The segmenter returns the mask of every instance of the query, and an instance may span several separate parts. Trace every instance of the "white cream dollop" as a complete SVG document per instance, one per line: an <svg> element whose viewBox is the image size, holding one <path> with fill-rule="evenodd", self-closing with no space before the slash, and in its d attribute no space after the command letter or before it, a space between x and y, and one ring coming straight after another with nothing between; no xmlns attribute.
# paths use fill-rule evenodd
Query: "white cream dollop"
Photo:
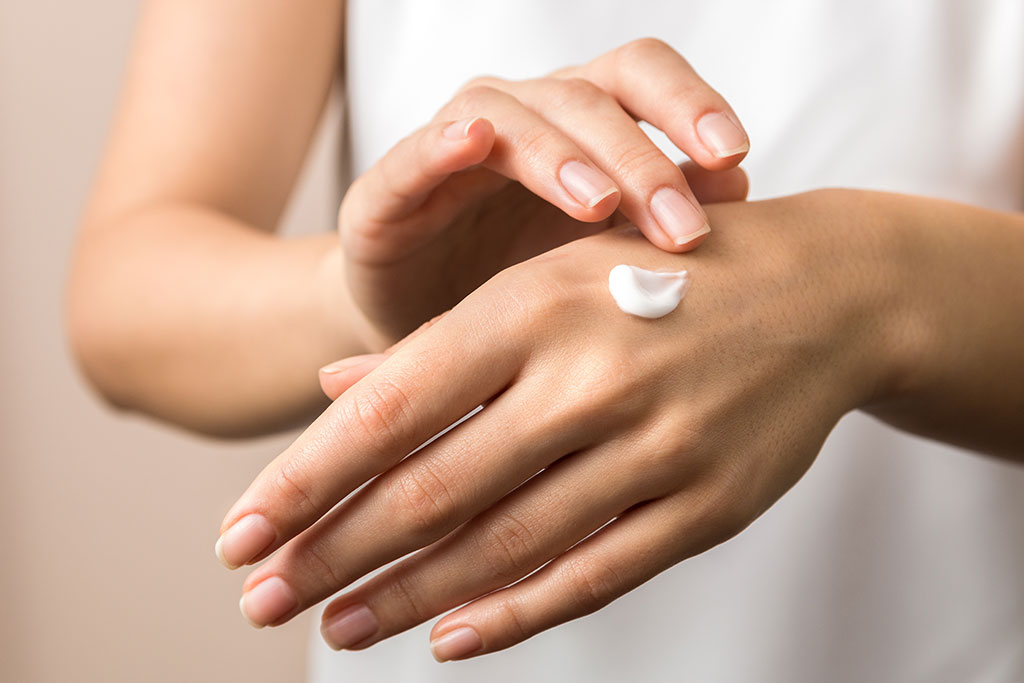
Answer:
<svg viewBox="0 0 1024 683"><path fill-rule="evenodd" d="M659 318L675 310L688 289L690 281L688 271L652 271L633 266L621 264L612 268L609 274L609 290L620 309L626 313L646 318Z"/></svg>

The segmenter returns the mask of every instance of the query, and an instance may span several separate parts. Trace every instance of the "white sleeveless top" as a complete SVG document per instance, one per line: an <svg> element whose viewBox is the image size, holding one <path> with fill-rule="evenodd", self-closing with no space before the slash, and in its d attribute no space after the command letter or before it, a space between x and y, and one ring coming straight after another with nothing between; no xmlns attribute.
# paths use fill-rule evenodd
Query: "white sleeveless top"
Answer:
<svg viewBox="0 0 1024 683"><path fill-rule="evenodd" d="M514 648L465 662L436 664L428 652L429 623L360 652L332 652L314 635L310 648L311 682L426 681L779 681L1024 681L1024 469L902 434L859 413L843 419L804 479L741 535L666 572L590 617L549 630ZM639 36L656 36L675 46L734 107L751 135L752 149L746 163L754 199L828 186L852 186L943 197L1000 209L1024 209L1024 3L1020 0L690 0L512 0L348 0L348 93L352 169L363 172L401 137L427 122L465 80L482 73L525 79L583 61Z"/></svg>

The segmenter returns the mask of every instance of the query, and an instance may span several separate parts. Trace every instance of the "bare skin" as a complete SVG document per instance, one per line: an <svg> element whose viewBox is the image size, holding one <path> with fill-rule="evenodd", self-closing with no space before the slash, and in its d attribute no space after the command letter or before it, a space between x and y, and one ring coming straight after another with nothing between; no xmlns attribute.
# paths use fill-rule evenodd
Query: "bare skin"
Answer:
<svg viewBox="0 0 1024 683"><path fill-rule="evenodd" d="M75 352L87 376L111 404L153 415L196 431L227 437L264 433L304 424L326 405L316 383L316 368L338 357L386 347L504 267L606 226L619 209L663 248L678 252L697 247L705 234L675 242L663 232L649 206L655 191L675 191L688 214L687 235L706 222L683 172L640 133L630 111L658 121L709 172L736 168L747 142L723 155L697 133L709 115L736 120L730 108L672 49L655 41L639 41L559 76L514 84L491 79L469 85L436 120L357 182L341 210L342 253L333 234L286 240L273 235L324 105L342 46L342 2L150 0L144 8L116 122L82 225L69 288L69 330ZM403 152L453 123L444 118L478 119L469 134L435 150L433 165L419 163L400 174ZM535 107L557 121L554 111L540 107L557 93L562 112L601 104L608 122L585 127L567 117L559 126L542 119ZM743 196L747 185L741 171L718 180L697 179L713 198ZM656 68L683 93L670 97L625 77ZM563 175L569 166L587 168L585 182ZM602 196L594 205L584 197L595 181ZM637 148L638 155L609 156L608 150ZM465 271L457 283L440 275Z"/></svg>
<svg viewBox="0 0 1024 683"><path fill-rule="evenodd" d="M641 41L532 82L477 81L456 95L436 120L398 145L350 189L340 215L340 234L285 241L272 235L324 104L341 43L342 3L154 0L147 5L117 122L85 217L71 281L69 328L86 374L112 403L214 435L253 434L302 423L326 405L314 381L317 367L332 359L384 349L434 313L452 311L385 351L330 365L319 377L333 402L290 448L270 464L224 517L219 555L232 568L271 557L246 580L243 611L256 625L277 625L391 560L421 550L327 607L324 634L334 646L361 649L455 607L432 631L435 655L449 660L496 651L599 608L674 564L741 531L801 477L839 416L858 407L911 431L1019 461L1023 453L1024 217L929 199L837 190L756 202L705 206L715 238L671 239L651 202L664 186L706 203L743 199L742 144L716 156L698 132L707 114L735 115L680 57L655 41ZM683 307L663 320L642 322L621 314L606 295L606 271L624 258L638 265L691 269L696 281ZM677 113L682 127L662 126L699 164L682 171L661 154L609 155L608 150L636 145L634 117L658 119L655 103ZM621 88L624 73L690 82L692 98L674 100ZM369 610L372 631L357 639L337 626L338 615L355 608ZM407 460L409 451L483 401L485 411ZM605 129L570 116L580 103L602 107L619 125ZM561 172L573 160L598 173L568 183ZM435 276L461 266L467 275L452 282ZM569 551L575 542L614 518L608 528ZM480 236L483 225L499 230L497 243ZM639 227L601 231L624 218ZM554 93L564 110L544 109Z"/></svg>
<svg viewBox="0 0 1024 683"><path fill-rule="evenodd" d="M443 659L473 656L509 647L545 629L594 611L665 569L738 533L799 479L842 414L861 407L902 428L1024 462L1024 373L1024 348L1018 342L1024 332L1024 217L934 200L836 189L757 203L708 206L717 227L715 239L691 254L667 255L641 240L635 230L615 230L579 240L502 272L441 318L389 351L322 378L335 403L254 481L225 518L222 532L244 517L250 530L220 549L238 565L240 540L248 542L255 561L271 555L245 582L243 611L256 625L277 625L389 561L417 552L329 605L324 613L324 637L335 647L361 649L463 604L434 625L434 654ZM654 322L619 312L607 292L607 272L620 261L649 268L690 269L695 281L680 310ZM482 402L484 411L405 460L414 447ZM361 630L336 626L359 609ZM615 522L579 546L571 546L614 518Z"/></svg>
<svg viewBox="0 0 1024 683"><path fill-rule="evenodd" d="M155 0L144 5L113 130L83 220L69 284L69 333L80 365L101 394L114 406L140 411L193 430L224 436L255 434L300 425L325 406L309 376L327 360L363 349L354 327L337 321L354 319L354 308L333 293L341 274L327 272L321 263L337 239L330 234L286 241L272 235L307 150L336 69L342 30L342 3Z"/></svg>
<svg viewBox="0 0 1024 683"><path fill-rule="evenodd" d="M402 337L427 318L451 307L498 271L560 245L628 220L662 250L679 253L698 247L710 228L694 194L699 190L701 202L739 199L746 195L746 179L736 167L750 146L733 111L672 48L656 40L640 40L621 46L584 65L562 69L545 78L509 82L493 77L475 79L461 89L428 125L397 144L349 189L341 208L339 221L349 290L385 346ZM660 127L691 159L683 173L637 126L636 118Z"/></svg>

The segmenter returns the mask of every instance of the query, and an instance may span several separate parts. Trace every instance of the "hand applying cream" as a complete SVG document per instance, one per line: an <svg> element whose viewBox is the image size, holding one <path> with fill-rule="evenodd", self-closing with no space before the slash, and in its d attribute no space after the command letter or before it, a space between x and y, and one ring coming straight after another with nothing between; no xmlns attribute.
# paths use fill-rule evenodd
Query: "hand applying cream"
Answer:
<svg viewBox="0 0 1024 683"><path fill-rule="evenodd" d="M618 306L623 312L645 318L659 318L675 310L688 289L690 281L687 270L663 272L646 270L638 267L621 264L613 267L609 274L609 289Z"/></svg>

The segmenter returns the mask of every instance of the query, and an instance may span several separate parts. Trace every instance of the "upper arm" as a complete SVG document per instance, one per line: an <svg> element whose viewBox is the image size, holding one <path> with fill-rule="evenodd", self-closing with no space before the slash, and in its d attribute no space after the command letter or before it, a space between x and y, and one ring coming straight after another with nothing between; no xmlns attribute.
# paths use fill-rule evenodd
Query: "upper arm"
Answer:
<svg viewBox="0 0 1024 683"><path fill-rule="evenodd" d="M86 218L86 224L103 223L152 204L184 202L201 204L266 230L275 228L311 140L338 64L342 40L344 2L337 0L150 0L143 5L117 115Z"/></svg>

